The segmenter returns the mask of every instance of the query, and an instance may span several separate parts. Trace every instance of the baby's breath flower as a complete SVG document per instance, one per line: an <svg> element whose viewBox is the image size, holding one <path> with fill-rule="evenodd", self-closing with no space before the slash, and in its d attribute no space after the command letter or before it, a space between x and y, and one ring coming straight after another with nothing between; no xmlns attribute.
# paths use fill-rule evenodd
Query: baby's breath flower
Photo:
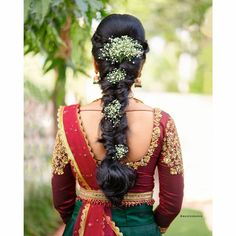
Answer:
<svg viewBox="0 0 236 236"><path fill-rule="evenodd" d="M104 106L104 111L105 119L107 119L111 121L113 125L114 128L119 122L121 117L120 112L121 106L120 102L116 99L115 98L112 102L105 107Z"/></svg>
<svg viewBox="0 0 236 236"><path fill-rule="evenodd" d="M115 145L116 153L115 159L116 158L119 160L125 157L128 152L128 147L122 144L117 144L119 145Z"/></svg>
<svg viewBox="0 0 236 236"><path fill-rule="evenodd" d="M124 69L116 68L114 69L110 72L107 74L106 78L110 83L115 84L119 82L120 81L124 80L126 76L126 73Z"/></svg>
<svg viewBox="0 0 236 236"><path fill-rule="evenodd" d="M142 57L140 56L144 53L142 45L136 40L126 35L122 35L124 36L112 38L112 37L109 38L109 42L104 44L104 47L100 49L101 53L102 54L98 57L112 62L112 64L116 63L120 63L124 60L128 60L130 61L135 57Z"/></svg>

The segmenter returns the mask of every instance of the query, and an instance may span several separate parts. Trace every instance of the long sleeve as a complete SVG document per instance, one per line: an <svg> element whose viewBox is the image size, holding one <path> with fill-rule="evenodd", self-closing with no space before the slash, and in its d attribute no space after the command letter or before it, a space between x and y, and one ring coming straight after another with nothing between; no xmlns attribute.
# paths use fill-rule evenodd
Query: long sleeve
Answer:
<svg viewBox="0 0 236 236"><path fill-rule="evenodd" d="M53 198L53 203L55 208L59 213L64 223L68 221L72 215L75 204L76 196L76 181L71 169L68 156L60 134L60 129L57 132L55 144L52 157L52 179L51 179Z"/></svg>
<svg viewBox="0 0 236 236"><path fill-rule="evenodd" d="M160 189L159 196L160 202L158 206L154 211L157 224L162 228L167 228L178 214L181 209L183 199L184 181L183 173L184 175L181 147L177 131L174 120L170 115L166 113L167 115L166 124L164 130L164 135L163 139L162 148L158 162L158 169Z"/></svg>

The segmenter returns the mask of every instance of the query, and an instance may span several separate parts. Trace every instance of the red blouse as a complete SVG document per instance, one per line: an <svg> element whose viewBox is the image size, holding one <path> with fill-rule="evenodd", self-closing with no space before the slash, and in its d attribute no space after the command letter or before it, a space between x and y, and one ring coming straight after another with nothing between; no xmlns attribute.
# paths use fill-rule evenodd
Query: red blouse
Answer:
<svg viewBox="0 0 236 236"><path fill-rule="evenodd" d="M157 225L163 228L167 228L177 215L180 212L183 198L184 181L183 180L183 166L181 148L177 131L173 118L167 113L155 107L154 124L151 143L147 153L140 161L125 163L129 166L137 171L137 177L135 186L128 192L145 192L152 191L154 187L154 173L156 168L158 168L159 186L159 204L154 212ZM59 125L52 157L52 170L53 168L52 181L53 201L55 207L60 214L65 224L71 216L73 211L76 199L76 181L81 187L93 189L99 189L94 177L93 173L96 169L96 162L82 126L79 111L79 104L68 106L59 108ZM91 158L90 166L83 162L84 158ZM64 131L67 140L62 136Z"/></svg>

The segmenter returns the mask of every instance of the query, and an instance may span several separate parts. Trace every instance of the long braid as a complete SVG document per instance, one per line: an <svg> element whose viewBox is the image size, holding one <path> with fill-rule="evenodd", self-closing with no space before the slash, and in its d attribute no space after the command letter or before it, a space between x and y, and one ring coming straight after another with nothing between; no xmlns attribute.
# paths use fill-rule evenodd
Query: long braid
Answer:
<svg viewBox="0 0 236 236"><path fill-rule="evenodd" d="M131 78L126 78L125 81L119 82L117 86L113 86L108 82L101 78L100 85L103 91L104 92L108 92L102 96L103 110L113 101L117 99L121 105L120 114L120 120L117 126L114 128L111 122L105 119L105 117L102 118L100 125L102 133L102 137L99 141L103 143L106 150L107 151L106 156L103 160L97 172L97 177L98 183L105 193L107 197L115 206L119 206L124 196L128 191L128 190L134 186L136 177L136 174L134 170L125 165L120 163L117 159L111 159L116 155L116 151L115 144L122 144L123 146L128 148L127 143L127 137L126 132L128 128L127 119L125 109L128 104L128 97L129 91L128 89L135 79ZM129 86L126 84L129 83Z"/></svg>
<svg viewBox="0 0 236 236"><path fill-rule="evenodd" d="M115 206L120 207L125 194L135 185L136 177L136 171L119 161L128 155L127 135L128 125L125 109L128 104L128 96L135 79L138 76L140 67L145 60L145 53L148 52L148 45L144 39L144 35L142 31L142 26L138 19L132 16L128 15L113 14L105 18L98 27L92 38L93 47L92 52L95 59L99 67L100 77L99 84L103 92L102 101L104 115L100 122L101 134L101 138L97 141L103 143L106 153L104 158L97 170L96 176L98 184L103 191L105 195L111 202ZM113 45L109 39L115 34L110 32L107 35L106 30L112 29L112 24L116 23L118 18L121 25L121 20L126 28L127 26L127 17L130 22L134 22L136 27L141 28L139 43L134 44L132 40L128 36L124 36L127 29L120 33L120 35L116 36ZM135 47L127 53L130 41ZM121 44L122 42L125 50L121 50ZM132 55L132 61L130 59ZM115 45L115 47L110 47Z"/></svg>

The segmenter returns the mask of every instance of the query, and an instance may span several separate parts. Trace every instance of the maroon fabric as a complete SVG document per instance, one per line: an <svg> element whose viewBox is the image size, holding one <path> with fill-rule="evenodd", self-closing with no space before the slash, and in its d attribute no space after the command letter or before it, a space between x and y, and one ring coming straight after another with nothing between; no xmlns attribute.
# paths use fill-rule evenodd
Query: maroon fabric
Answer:
<svg viewBox="0 0 236 236"><path fill-rule="evenodd" d="M160 191L159 196L160 202L155 212L155 216L157 224L161 227L165 228L169 226L170 224L178 214L180 212L182 204L183 196L183 189L184 185L183 180L183 176L181 175L171 175L169 172L169 168L159 165L158 168L159 173Z"/></svg>
<svg viewBox="0 0 236 236"><path fill-rule="evenodd" d="M64 174L62 175L53 174L51 181L52 186L53 200L54 206L55 208L59 213L64 223L66 223L70 218L73 212L74 206L75 206L76 194L76 181L72 172L70 165L66 165L65 169L64 170Z"/></svg>
<svg viewBox="0 0 236 236"><path fill-rule="evenodd" d="M137 178L135 186L129 192L143 192L152 191L154 187L154 177L155 169L158 168L160 191L159 196L160 202L154 213L156 221L159 226L164 228L169 226L170 224L178 214L181 208L183 197L183 190L184 186L183 177L181 174L175 175L171 175L168 167L160 161L160 156L166 124L170 115L162 110L162 117L160 123L160 137L158 140L158 145L153 154L149 162L146 166L140 166L137 170ZM86 181L92 189L99 189L94 177L96 170L96 163L90 153L85 139L81 130L76 130L79 128L76 110L80 106L77 104L75 105L67 106L64 108L63 121L66 133L69 137L68 142L72 152L76 158L76 162L79 162L80 170ZM54 205L61 215L64 222L71 216L73 209L76 195L75 192L75 179L68 164L65 169L65 173L60 176L54 174L52 180ZM89 158L90 162L88 167L88 162L83 158ZM78 182L81 186L85 187L82 182ZM94 173L91 177L91 173Z"/></svg>
<svg viewBox="0 0 236 236"><path fill-rule="evenodd" d="M170 168L165 165L167 164L162 163L161 160L162 157L159 154L157 164L159 180L159 204L155 211L155 218L157 223L160 227L167 228L179 213L181 209L183 198L184 182L184 178L182 174L178 174L174 175L170 174ZM161 123L163 135L164 136L165 127L170 115L162 110L162 118ZM163 138L162 141L163 143Z"/></svg>

